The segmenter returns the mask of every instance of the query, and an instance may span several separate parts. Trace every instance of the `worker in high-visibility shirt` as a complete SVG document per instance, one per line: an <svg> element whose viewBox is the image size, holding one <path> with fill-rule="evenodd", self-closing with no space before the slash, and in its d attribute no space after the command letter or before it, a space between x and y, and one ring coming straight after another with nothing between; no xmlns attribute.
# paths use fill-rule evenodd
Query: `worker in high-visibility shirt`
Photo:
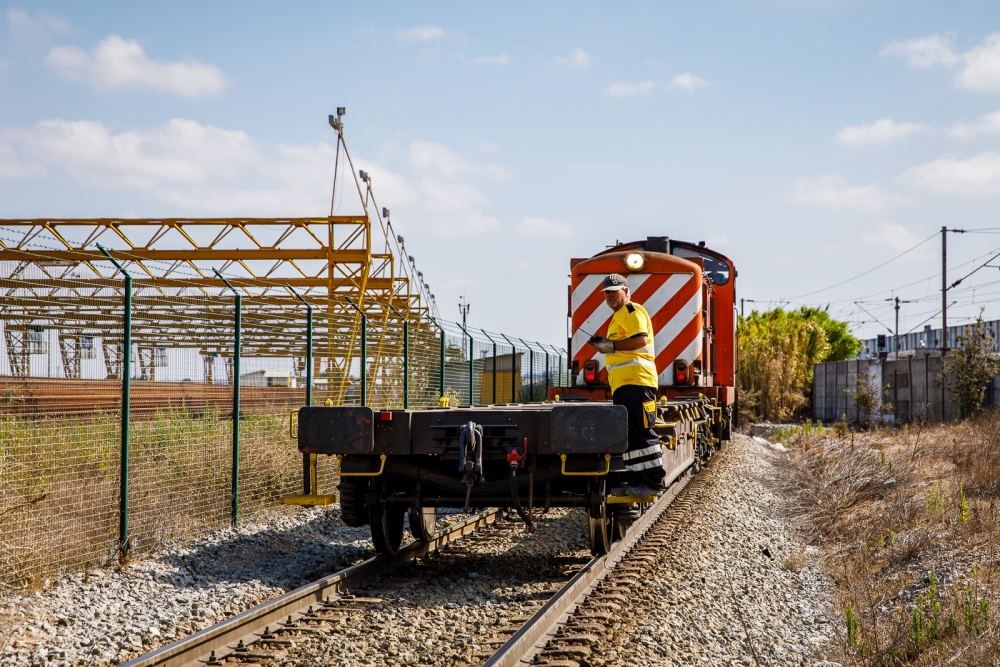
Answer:
<svg viewBox="0 0 1000 667"><path fill-rule="evenodd" d="M605 355L604 364L607 369L614 404L623 405L628 410L628 449L624 456L628 477L627 486L612 489L610 494L643 497L654 495L663 489L662 482L665 477L659 439L653 428L656 416L656 391L659 383L655 362L652 322L642 305L631 302L627 279L619 274L611 274L603 280L604 298L613 313L606 336L594 336L588 341L597 351Z"/></svg>

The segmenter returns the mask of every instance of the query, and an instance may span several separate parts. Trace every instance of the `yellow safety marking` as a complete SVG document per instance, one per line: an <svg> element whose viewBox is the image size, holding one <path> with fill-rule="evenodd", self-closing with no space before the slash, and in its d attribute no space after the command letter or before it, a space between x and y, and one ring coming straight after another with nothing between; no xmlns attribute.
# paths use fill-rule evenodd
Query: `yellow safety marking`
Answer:
<svg viewBox="0 0 1000 667"><path fill-rule="evenodd" d="M605 454L606 468L602 471L584 471L580 472L566 471L567 454L561 454L561 473L565 476L602 476L608 474L610 468L611 454Z"/></svg>
<svg viewBox="0 0 1000 667"><path fill-rule="evenodd" d="M640 503L654 503L658 498L657 494L645 497L620 496L610 495L606 497L606 504L627 504L634 505Z"/></svg>
<svg viewBox="0 0 1000 667"><path fill-rule="evenodd" d="M382 454L380 457L381 464L379 470L376 472L342 472L341 467L343 455L337 455L337 460L335 474L342 477L350 477L354 476L361 477L372 477L379 476L383 473L386 459L386 455Z"/></svg>
<svg viewBox="0 0 1000 667"><path fill-rule="evenodd" d="M305 506L322 506L332 504L336 502L336 495L325 495L311 494L303 495L295 495L285 496L280 499L281 503L285 504Z"/></svg>

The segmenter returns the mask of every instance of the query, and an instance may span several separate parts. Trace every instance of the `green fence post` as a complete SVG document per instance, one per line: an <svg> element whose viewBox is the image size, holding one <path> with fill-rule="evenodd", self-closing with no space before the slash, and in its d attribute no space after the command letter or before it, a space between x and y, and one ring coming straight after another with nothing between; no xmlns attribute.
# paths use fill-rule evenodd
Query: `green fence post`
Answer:
<svg viewBox="0 0 1000 667"><path fill-rule="evenodd" d="M548 391L550 387L550 377L549 354L545 347L540 343L536 342L536 343L545 355L545 398L542 400L548 400Z"/></svg>
<svg viewBox="0 0 1000 667"><path fill-rule="evenodd" d="M404 376L403 380L404 390L404 398L403 405L404 409L409 409L409 352L408 329L408 321L402 313L390 304L388 304L390 309L400 317L403 327L403 346Z"/></svg>
<svg viewBox="0 0 1000 667"><path fill-rule="evenodd" d="M459 327L469 338L470 343L469 352L469 404L470 406L474 404L474 339L465 328Z"/></svg>
<svg viewBox="0 0 1000 667"><path fill-rule="evenodd" d="M491 403L497 403L497 347L496 343L485 330L481 330L484 336L486 336L492 345L492 386ZM481 400L482 398L482 386L481 388Z"/></svg>
<svg viewBox="0 0 1000 667"><path fill-rule="evenodd" d="M312 306L286 282L285 287L307 307L306 358L307 369L306 374L306 387L305 406L312 406L313 370L313 313ZM303 452L303 494L308 496L311 492L311 480L312 474L311 455Z"/></svg>
<svg viewBox="0 0 1000 667"><path fill-rule="evenodd" d="M445 397L445 376L446 344L446 336L445 331L441 325L433 318L430 318L431 323L438 328L441 334L440 357L439 397Z"/></svg>
<svg viewBox="0 0 1000 667"><path fill-rule="evenodd" d="M99 249L125 278L122 356L122 402L120 458L119 544L120 555L127 555L129 548L129 482L130 460L130 408L131 386L132 306L133 291L132 278L104 247L97 243Z"/></svg>
<svg viewBox="0 0 1000 667"><path fill-rule="evenodd" d="M345 296L345 300L362 316L361 329L361 339L360 343L361 351L360 378L361 387L360 396L362 406L367 406L367 348L366 344L367 334L367 316L350 298Z"/></svg>
<svg viewBox="0 0 1000 667"><path fill-rule="evenodd" d="M516 349L514 345L506 335L501 333L500 335L504 338L511 347L511 358L510 356L511 367L510 371L511 377L511 403L518 403L516 394L517 390L515 386L515 381L514 366L516 354Z"/></svg>
<svg viewBox="0 0 1000 667"><path fill-rule="evenodd" d="M235 299L233 368L233 412L232 445L231 496L231 517L233 526L238 525L239 507L239 469L240 435L241 355L241 324L242 296L219 271L213 268L214 272L235 295Z"/></svg>
<svg viewBox="0 0 1000 667"><path fill-rule="evenodd" d="M533 348L521 339L519 339L528 351L529 353L529 389L528 402L534 402L534 381Z"/></svg>

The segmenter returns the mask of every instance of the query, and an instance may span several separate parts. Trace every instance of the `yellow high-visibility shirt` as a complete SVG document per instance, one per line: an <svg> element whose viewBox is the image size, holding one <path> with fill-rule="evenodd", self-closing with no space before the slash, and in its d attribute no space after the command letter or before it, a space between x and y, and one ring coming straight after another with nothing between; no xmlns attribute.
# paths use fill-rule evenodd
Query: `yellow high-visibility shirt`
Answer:
<svg viewBox="0 0 1000 667"><path fill-rule="evenodd" d="M630 338L644 332L647 337L647 344L642 348L631 351L617 351L605 356L604 362L608 372L610 385L613 393L622 385L636 385L654 388L658 388L658 375L655 364L653 332L651 320L646 310L641 305L629 302L615 312L608 327L608 338L614 341Z"/></svg>

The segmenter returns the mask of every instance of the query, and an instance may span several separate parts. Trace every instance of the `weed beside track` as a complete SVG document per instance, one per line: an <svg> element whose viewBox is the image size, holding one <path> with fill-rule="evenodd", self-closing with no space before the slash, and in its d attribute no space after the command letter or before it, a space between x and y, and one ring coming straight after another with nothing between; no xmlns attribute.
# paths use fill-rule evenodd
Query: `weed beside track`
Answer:
<svg viewBox="0 0 1000 667"><path fill-rule="evenodd" d="M772 429L770 437L790 447L784 481L792 490L788 511L823 554L828 572L837 585L836 600L840 614L836 659L843 664L864 666L1000 664L1000 554L997 547L1000 530L997 502L1000 497L1000 412L992 411L964 423L880 428L855 433L844 423L828 429Z"/></svg>

